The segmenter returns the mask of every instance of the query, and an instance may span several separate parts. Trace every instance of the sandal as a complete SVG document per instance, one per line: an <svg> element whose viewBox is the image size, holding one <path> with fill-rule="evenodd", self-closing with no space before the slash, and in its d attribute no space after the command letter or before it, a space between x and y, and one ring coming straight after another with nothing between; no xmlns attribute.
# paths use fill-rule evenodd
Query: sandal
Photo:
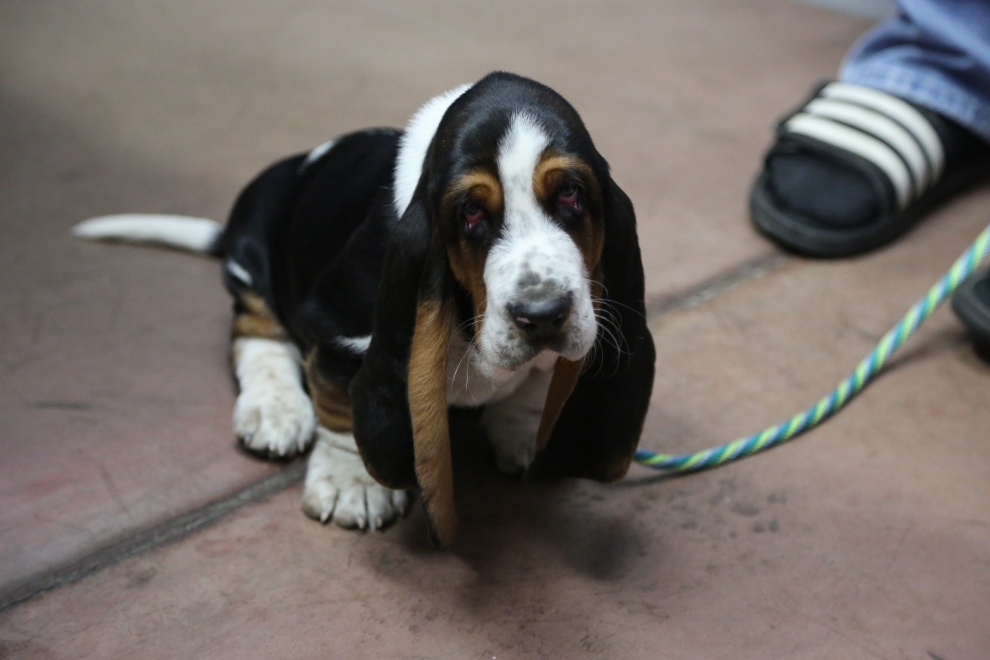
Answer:
<svg viewBox="0 0 990 660"><path fill-rule="evenodd" d="M776 124L777 141L767 153L763 169L753 187L750 200L751 219L759 230L787 249L815 257L847 257L884 245L907 231L921 217L954 194L969 188L990 174L990 145L945 117L878 90L848 83L830 82L819 86L805 104Z"/></svg>
<svg viewBox="0 0 990 660"><path fill-rule="evenodd" d="M972 273L957 289L952 298L952 309L967 327L974 339L974 343L982 355L990 357L990 267Z"/></svg>

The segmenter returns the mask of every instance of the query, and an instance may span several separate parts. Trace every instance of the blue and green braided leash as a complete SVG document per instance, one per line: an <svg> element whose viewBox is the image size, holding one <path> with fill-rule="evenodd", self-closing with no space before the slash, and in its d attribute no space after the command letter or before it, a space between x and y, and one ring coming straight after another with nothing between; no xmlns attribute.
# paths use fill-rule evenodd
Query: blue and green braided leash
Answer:
<svg viewBox="0 0 990 660"><path fill-rule="evenodd" d="M988 226L971 246L962 254L949 271L882 339L877 346L857 367L853 373L813 406L782 423L750 436L713 448L690 454L677 455L661 454L639 449L633 457L636 462L653 469L680 472L696 471L715 467L762 451L789 440L821 423L839 410L853 398L876 376L896 350L900 347L980 263L990 250L990 226Z"/></svg>

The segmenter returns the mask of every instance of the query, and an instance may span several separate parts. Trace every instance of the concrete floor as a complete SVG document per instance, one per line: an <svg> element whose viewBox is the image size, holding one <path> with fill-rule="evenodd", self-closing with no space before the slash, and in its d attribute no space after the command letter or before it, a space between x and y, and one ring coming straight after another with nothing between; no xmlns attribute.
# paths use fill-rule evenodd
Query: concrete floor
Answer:
<svg viewBox="0 0 990 660"><path fill-rule="evenodd" d="M470 415L458 415L458 499L463 521L457 547L444 554L430 550L418 511L384 534L359 534L316 525L299 512L298 467L264 463L237 452L228 426L234 392L225 357L229 305L214 262L165 251L80 243L68 236L72 224L91 215L127 211L175 212L222 218L241 185L266 163L356 127L401 124L425 98L497 68L520 72L556 87L578 108L638 212L659 371L642 446L665 451L697 450L757 430L810 404L842 378L990 219L990 189L980 189L946 207L894 247L862 258L824 263L782 256L747 225L746 195L776 117L803 97L814 80L830 75L866 22L783 0L669 0L665 2L294 2L64 2L40 1L0 5L0 448L0 640L0 658L570 658L851 658L983 660L990 656L990 443L990 367L976 357L952 313L942 309L871 390L830 423L785 447L719 470L670 480L635 467L621 484L519 484L494 473Z"/></svg>

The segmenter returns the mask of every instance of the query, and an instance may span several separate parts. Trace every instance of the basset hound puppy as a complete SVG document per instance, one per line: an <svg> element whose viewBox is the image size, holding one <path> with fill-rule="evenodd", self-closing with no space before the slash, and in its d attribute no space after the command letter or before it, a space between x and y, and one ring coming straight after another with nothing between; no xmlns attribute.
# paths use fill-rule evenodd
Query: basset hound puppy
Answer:
<svg viewBox="0 0 990 660"><path fill-rule="evenodd" d="M642 430L654 375L654 346L645 319L643 274L632 203L612 178L575 109L549 87L515 75L498 72L429 100L412 118L405 130L375 129L354 132L268 167L240 193L225 229L207 220L157 216L108 216L78 225L78 236L160 242L222 257L224 283L235 299L231 355L240 390L234 410L234 428L244 448L282 458L312 447L301 506L310 517L348 527L382 528L406 511L408 489L418 488L435 545L450 545L457 525L448 423L448 406L483 407L482 422L504 472L615 481L626 473Z"/></svg>

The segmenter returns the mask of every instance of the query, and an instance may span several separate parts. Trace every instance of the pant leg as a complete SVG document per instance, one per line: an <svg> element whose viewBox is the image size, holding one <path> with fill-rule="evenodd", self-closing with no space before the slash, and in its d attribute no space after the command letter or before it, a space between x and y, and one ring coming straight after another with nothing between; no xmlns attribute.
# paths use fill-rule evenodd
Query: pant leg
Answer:
<svg viewBox="0 0 990 660"><path fill-rule="evenodd" d="M882 90L947 116L990 142L990 0L898 0L899 15L882 23L862 37L848 53L838 75L841 80Z"/></svg>

